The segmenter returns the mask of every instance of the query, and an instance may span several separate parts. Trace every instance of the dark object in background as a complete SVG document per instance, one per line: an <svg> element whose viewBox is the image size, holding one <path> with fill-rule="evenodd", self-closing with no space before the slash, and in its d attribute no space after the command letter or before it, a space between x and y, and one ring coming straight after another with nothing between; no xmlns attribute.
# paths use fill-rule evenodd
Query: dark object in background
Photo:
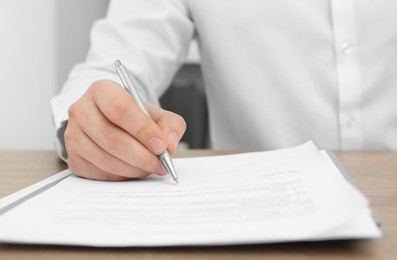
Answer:
<svg viewBox="0 0 397 260"><path fill-rule="evenodd" d="M199 91L194 85L193 83L177 84L175 81L172 86L168 89L160 99L161 106L165 109L176 113L180 115L185 119L187 126L186 132L182 138L180 143L186 143L188 149L202 149L207 147L208 120L206 99L204 94Z"/></svg>

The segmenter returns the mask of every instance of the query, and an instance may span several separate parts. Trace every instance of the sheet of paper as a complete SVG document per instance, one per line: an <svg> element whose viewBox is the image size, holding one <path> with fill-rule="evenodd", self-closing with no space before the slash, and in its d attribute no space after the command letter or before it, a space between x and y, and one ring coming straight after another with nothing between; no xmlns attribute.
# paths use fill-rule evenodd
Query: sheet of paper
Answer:
<svg viewBox="0 0 397 260"><path fill-rule="evenodd" d="M56 184L63 179L67 177L72 174L68 169L58 173L52 176L34 184L1 199L0 202L0 215L5 212L14 207L36 195L46 190Z"/></svg>
<svg viewBox="0 0 397 260"><path fill-rule="evenodd" d="M209 157L175 159L174 163L180 179L180 185L174 184L171 178L152 176L146 179L123 182L106 182L87 180L71 175L52 187L2 214L0 218L0 241L4 242L98 246L158 246L181 245L213 245L259 243L304 240L317 240L337 238L373 238L380 237L381 233L371 217L367 199L355 188L347 182L325 154L320 153L311 142L297 147L276 151Z"/></svg>

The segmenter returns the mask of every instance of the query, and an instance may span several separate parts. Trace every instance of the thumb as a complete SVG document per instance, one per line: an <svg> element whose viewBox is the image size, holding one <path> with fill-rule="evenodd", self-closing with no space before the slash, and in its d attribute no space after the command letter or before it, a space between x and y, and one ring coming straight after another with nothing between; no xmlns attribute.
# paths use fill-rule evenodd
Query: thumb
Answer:
<svg viewBox="0 0 397 260"><path fill-rule="evenodd" d="M172 155L176 152L179 142L186 130L186 123L184 119L179 115L170 111L165 110L159 107L157 107L151 104L147 104L148 111L151 117L156 123L166 136L168 140L168 150Z"/></svg>

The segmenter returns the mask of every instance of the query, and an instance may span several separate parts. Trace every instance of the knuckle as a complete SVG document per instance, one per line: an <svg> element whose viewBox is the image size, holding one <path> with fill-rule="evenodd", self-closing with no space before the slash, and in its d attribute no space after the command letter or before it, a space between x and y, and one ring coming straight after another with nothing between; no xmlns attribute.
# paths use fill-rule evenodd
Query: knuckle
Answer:
<svg viewBox="0 0 397 260"><path fill-rule="evenodd" d="M125 103L117 99L110 99L108 102L108 108L107 106L109 116L111 120L112 121L116 123L120 122L124 118L127 113L129 108L128 107Z"/></svg>
<svg viewBox="0 0 397 260"><path fill-rule="evenodd" d="M120 97L120 93L114 91L115 82L108 80L99 80L92 83L89 89L94 100L97 100L94 102L99 102L103 109L103 113L105 114L107 118L116 124L120 124L125 118L125 116L129 110L131 104L127 102L128 100Z"/></svg>
<svg viewBox="0 0 397 260"><path fill-rule="evenodd" d="M105 134L104 135L104 148L110 152L112 154L116 154L121 150L122 150L124 146L124 141L120 138L121 137L113 132L109 132Z"/></svg>
<svg viewBox="0 0 397 260"><path fill-rule="evenodd" d="M75 132L72 127L69 127L69 126L65 129L64 136L64 141L68 143L71 143L75 138Z"/></svg>
<svg viewBox="0 0 397 260"><path fill-rule="evenodd" d="M78 102L75 102L70 106L68 110L68 114L70 119L77 118L81 117L84 113L84 109L80 106Z"/></svg>
<svg viewBox="0 0 397 260"><path fill-rule="evenodd" d="M65 131L63 135L64 135L65 139L68 139L73 138L74 134L73 135L74 129L73 131L72 126L71 128L69 123L68 127L66 127Z"/></svg>
<svg viewBox="0 0 397 260"><path fill-rule="evenodd" d="M151 135L151 125L149 121L147 120L143 120L138 123L140 124L136 124L137 128L136 127L135 132L134 134L137 139L141 141L145 140L145 137Z"/></svg>

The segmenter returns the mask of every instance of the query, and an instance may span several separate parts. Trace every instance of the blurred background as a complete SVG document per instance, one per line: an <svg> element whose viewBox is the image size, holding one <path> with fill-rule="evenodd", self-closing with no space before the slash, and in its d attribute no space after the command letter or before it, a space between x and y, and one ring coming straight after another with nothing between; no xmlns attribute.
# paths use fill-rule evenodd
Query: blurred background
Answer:
<svg viewBox="0 0 397 260"><path fill-rule="evenodd" d="M50 104L50 98L59 92L71 68L75 64L84 60L89 46L89 31L94 21L105 16L109 0L0 0L0 7L0 150L54 149L54 128ZM180 148L203 148L207 142L207 115L202 81L199 64L200 60L196 43L193 41L185 64L177 74L170 89L161 99L161 103L164 108L180 113L188 123L188 128Z"/></svg>

